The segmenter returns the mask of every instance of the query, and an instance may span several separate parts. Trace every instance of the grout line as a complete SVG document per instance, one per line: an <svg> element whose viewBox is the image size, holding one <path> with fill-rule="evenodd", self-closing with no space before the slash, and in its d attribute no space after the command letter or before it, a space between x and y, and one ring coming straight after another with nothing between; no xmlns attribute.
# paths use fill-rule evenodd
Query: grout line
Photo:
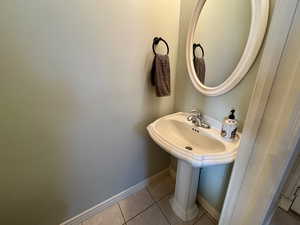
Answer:
<svg viewBox="0 0 300 225"><path fill-rule="evenodd" d="M158 202L167 197L167 196L171 196L173 192L169 192L171 193L168 193L162 197L158 200L156 201Z"/></svg>
<svg viewBox="0 0 300 225"><path fill-rule="evenodd" d="M207 214L203 213L202 214L197 221L194 221L196 222L192 224L195 225L200 221L202 217L205 217L203 216Z"/></svg>
<svg viewBox="0 0 300 225"><path fill-rule="evenodd" d="M205 215L206 215L211 222L215 225L219 224L218 223L218 221L213 218L206 210L204 214Z"/></svg>
<svg viewBox="0 0 300 225"><path fill-rule="evenodd" d="M153 195L152 195L150 190L149 190L147 186L146 189L150 195L153 201L157 203L159 202L166 197L172 194L172 192L168 193L164 195L160 198L157 200L156 201Z"/></svg>
<svg viewBox="0 0 300 225"><path fill-rule="evenodd" d="M153 202L148 206L136 215L131 218L127 220L126 219L119 204L119 202L117 203L121 211L121 213L124 219L125 223L122 225L127 225L127 221L128 222L132 220L144 212L150 208L155 204L155 200L153 198L151 194L147 188L146 186L145 188L148 193L149 193L150 197ZM133 194L127 197L127 198L133 195L135 194Z"/></svg>
<svg viewBox="0 0 300 225"><path fill-rule="evenodd" d="M152 195L150 190L149 190L147 185L146 189L153 200L156 204L162 214L165 218L168 224L171 225L172 225L171 223L161 208L159 204L160 201L164 198L168 196L170 194L167 194L167 195L163 197L159 200L156 202L156 201Z"/></svg>
<svg viewBox="0 0 300 225"><path fill-rule="evenodd" d="M149 189L148 185L146 188L145 188L147 192L148 192L150 196L154 203L155 201L155 200L150 190Z"/></svg>
<svg viewBox="0 0 300 225"><path fill-rule="evenodd" d="M167 194L158 200L155 200L149 189L149 186L144 187L150 196L153 202L147 207L136 215L126 221L125 217L124 216L120 206L119 207L122 213L123 219L124 217L125 224L123 225L125 225L129 222L137 217L142 214L150 208L155 205L157 205L159 209L162 213L163 215L166 219L168 223L168 224L172 225L171 224L162 211L159 205L158 204L159 200L160 201L167 196L171 194L169 193ZM118 204L119 206L119 203Z"/></svg>
<svg viewBox="0 0 300 225"><path fill-rule="evenodd" d="M168 193L167 193L161 197L157 200L156 201L153 195L152 195L150 190L149 190L147 186L146 188L149 193L151 197L154 202L159 202L166 197L172 194L173 192L172 191Z"/></svg>
<svg viewBox="0 0 300 225"><path fill-rule="evenodd" d="M200 207L203 211L203 214L200 218L205 215L206 215L211 222L215 225L216 225L220 222L211 215L210 214L205 208L201 206L201 205L197 200L197 204L200 210Z"/></svg>
<svg viewBox="0 0 300 225"><path fill-rule="evenodd" d="M157 205L162 214L165 218L168 224L171 225L172 225L168 218L165 214L161 207L160 206L158 202Z"/></svg>
<svg viewBox="0 0 300 225"><path fill-rule="evenodd" d="M123 225L126 225L126 220L123 213L119 203L118 201L117 204L121 212L121 214L123 218L124 222Z"/></svg>
<svg viewBox="0 0 300 225"><path fill-rule="evenodd" d="M150 208L155 205L155 202L153 202L153 203L140 212L136 215L126 221L125 219L125 222L126 224L137 217L142 214Z"/></svg>
<svg viewBox="0 0 300 225"><path fill-rule="evenodd" d="M196 203L198 207L199 211L203 214L199 217L205 216L203 215L207 214L207 211L201 206L202 205L198 203L200 202L196 201Z"/></svg>

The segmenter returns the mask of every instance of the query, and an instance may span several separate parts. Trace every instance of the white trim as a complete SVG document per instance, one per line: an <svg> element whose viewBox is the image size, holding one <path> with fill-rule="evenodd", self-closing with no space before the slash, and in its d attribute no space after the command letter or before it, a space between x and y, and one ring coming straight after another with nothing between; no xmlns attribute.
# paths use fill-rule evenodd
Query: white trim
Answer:
<svg viewBox="0 0 300 225"><path fill-rule="evenodd" d="M238 64L230 76L221 84L215 87L208 87L201 83L195 71L193 63L193 41L194 33L197 27L198 19L206 1L207 0L199 0L194 10L191 20L187 36L186 53L187 51L186 58L189 76L195 88L200 92L205 95L210 96L218 96L224 94L229 91L237 85L243 78L247 73L255 60L258 54L264 39L265 34L268 22L269 12L269 0L251 0L251 7L252 13L250 30L248 39L243 53Z"/></svg>
<svg viewBox="0 0 300 225"><path fill-rule="evenodd" d="M219 221L220 216L220 212L209 203L204 197L199 194L198 193L197 199L199 204L207 211L209 215L215 219L217 221Z"/></svg>
<svg viewBox="0 0 300 225"><path fill-rule="evenodd" d="M169 168L166 169L142 181L135 185L104 201L98 204L87 210L72 218L71 218L64 222L59 225L78 225L82 222L95 215L102 211L106 208L111 206L116 203L141 190L151 183L168 175L169 175Z"/></svg>
<svg viewBox="0 0 300 225"><path fill-rule="evenodd" d="M280 142L290 140L284 143L292 143L284 149L286 154L282 155L282 161L276 163L276 174L279 169L285 170L291 156L290 153L294 151L293 146L295 143L296 134L292 132L298 130L290 124L289 132L284 135L283 139L274 139L272 144L265 146L264 150L259 152L254 152L254 146L256 142L258 132L265 110L283 50L285 46L294 17L298 2L298 0L277 0L276 3L265 48L262 57L246 120L241 141L239 153L236 161L234 167L220 220L220 225L235 225L239 224L248 225L251 219L253 225L261 224L265 221L270 221L266 214L272 215L271 207L271 203L274 197L274 192L282 180L282 171L278 173L278 177L274 178L275 170L270 171L265 168L265 172L257 169L262 166L266 166L269 164L258 164L262 159L269 160L272 155L269 151L272 147L278 150ZM280 119L274 119L274 128L269 131L276 132L279 124L283 122L282 118L287 119L294 119L295 122L300 119L294 114L290 116L282 114ZM262 192L269 188L268 195L258 197L260 193L253 193L255 189L255 184L264 184L264 187L260 186ZM290 110L292 106L286 104L296 104L285 100L277 103L280 108L276 109L283 113L283 107ZM253 179L262 176L262 172L274 174L272 179L264 178L260 177L260 181ZM289 81L293 79L295 71L291 71L285 79ZM284 96L291 91L292 87L287 85ZM256 207L252 204L245 204L245 200L258 203ZM242 193L241 188L248 189L248 193L244 191ZM256 169L250 170L256 164ZM270 181L269 186L264 183ZM260 163L267 163L265 161ZM261 157L258 157L259 153ZM252 160L250 165L250 159Z"/></svg>

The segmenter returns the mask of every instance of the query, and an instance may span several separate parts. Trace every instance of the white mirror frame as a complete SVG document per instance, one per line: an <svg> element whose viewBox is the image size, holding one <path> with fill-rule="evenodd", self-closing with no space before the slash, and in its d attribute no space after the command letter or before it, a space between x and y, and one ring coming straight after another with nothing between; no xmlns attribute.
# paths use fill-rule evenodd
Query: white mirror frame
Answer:
<svg viewBox="0 0 300 225"><path fill-rule="evenodd" d="M243 53L236 67L230 76L221 84L215 87L208 87L201 83L198 78L194 68L193 61L193 44L194 34L198 21L198 19L206 1L207 0L199 0L194 10L191 21L189 27L187 38L186 51L186 58L189 76L194 86L198 91L207 96L218 96L226 93L232 89L242 80L249 70L254 62L258 54L264 39L265 34L268 22L269 12L269 0L251 0L251 23L250 27L249 36Z"/></svg>

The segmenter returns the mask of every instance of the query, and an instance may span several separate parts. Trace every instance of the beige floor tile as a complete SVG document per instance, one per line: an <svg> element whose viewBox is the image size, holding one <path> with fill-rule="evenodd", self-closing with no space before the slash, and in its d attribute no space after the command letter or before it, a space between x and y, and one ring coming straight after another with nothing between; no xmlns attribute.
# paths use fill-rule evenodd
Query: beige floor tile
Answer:
<svg viewBox="0 0 300 225"><path fill-rule="evenodd" d="M212 221L212 219L211 221L207 215L202 215L204 216L200 217L200 220L194 225L215 225L217 224Z"/></svg>
<svg viewBox="0 0 300 225"><path fill-rule="evenodd" d="M127 225L168 225L168 223L166 219L162 213L157 205L156 204L154 205L145 211L141 214L134 218L128 222L127 221Z"/></svg>
<svg viewBox="0 0 300 225"><path fill-rule="evenodd" d="M190 221L185 222L183 221L178 217L176 215L173 211L170 205L169 200L171 196L168 196L164 198L159 202L159 206L168 220L171 224L172 225L192 225L196 223L204 213L202 209L200 209L200 211L197 217L194 219Z"/></svg>
<svg viewBox="0 0 300 225"><path fill-rule="evenodd" d="M213 225L214 224L216 225L220 222L217 220L212 216L205 210L203 208L203 210L208 218L212 221Z"/></svg>
<svg viewBox="0 0 300 225"><path fill-rule="evenodd" d="M148 186L148 188L155 201L159 201L160 200L164 197L168 195L173 192L174 192L175 188L175 183L173 179L169 176L152 183Z"/></svg>
<svg viewBox="0 0 300 225"><path fill-rule="evenodd" d="M108 208L96 215L86 221L83 222L82 225L121 225L125 222L120 209L118 205L116 204Z"/></svg>
<svg viewBox="0 0 300 225"><path fill-rule="evenodd" d="M149 193L146 189L144 189L140 191L119 202L120 207L124 216L126 221L127 221L135 216L153 204L153 202L154 202Z"/></svg>
<svg viewBox="0 0 300 225"><path fill-rule="evenodd" d="M296 216L298 215L292 213L288 213L283 210L279 208L278 208L274 215L270 224L271 225L300 225L300 216Z"/></svg>

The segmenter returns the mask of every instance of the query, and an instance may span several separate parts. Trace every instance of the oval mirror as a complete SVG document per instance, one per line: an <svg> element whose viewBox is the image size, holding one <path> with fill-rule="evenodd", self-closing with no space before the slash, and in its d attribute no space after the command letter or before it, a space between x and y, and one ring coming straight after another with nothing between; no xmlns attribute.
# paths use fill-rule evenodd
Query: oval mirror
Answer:
<svg viewBox="0 0 300 225"><path fill-rule="evenodd" d="M214 0L198 0L192 16L187 38L187 65L190 78L195 88L203 94L209 96L216 96L224 94L236 86L243 78L247 73L255 60L262 44L266 30L268 20L269 8L269 0L248 0L244 1L236 0L228 0L224 1Z"/></svg>

